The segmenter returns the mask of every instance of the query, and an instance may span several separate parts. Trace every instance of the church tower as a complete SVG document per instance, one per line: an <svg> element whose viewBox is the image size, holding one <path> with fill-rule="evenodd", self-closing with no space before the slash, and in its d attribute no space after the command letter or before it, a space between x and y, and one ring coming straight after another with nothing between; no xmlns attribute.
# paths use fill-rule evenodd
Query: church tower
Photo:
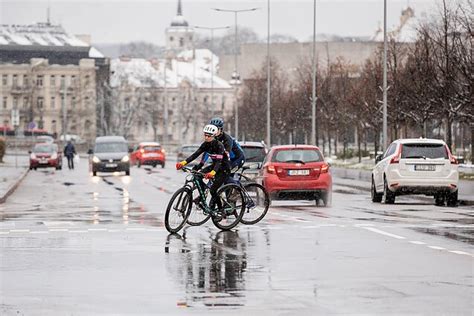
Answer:
<svg viewBox="0 0 474 316"><path fill-rule="evenodd" d="M185 19L182 14L182 7L181 0L178 0L177 15L172 19L171 24L166 30L166 48L176 51L188 50L193 48L193 44L194 28L190 27L188 23Z"/></svg>

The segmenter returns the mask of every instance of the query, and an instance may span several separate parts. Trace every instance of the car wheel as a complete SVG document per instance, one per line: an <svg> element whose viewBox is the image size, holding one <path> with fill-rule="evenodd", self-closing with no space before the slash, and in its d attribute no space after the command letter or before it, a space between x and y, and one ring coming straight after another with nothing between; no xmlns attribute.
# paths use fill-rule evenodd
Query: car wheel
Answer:
<svg viewBox="0 0 474 316"><path fill-rule="evenodd" d="M438 206L444 206L445 202L445 198L443 194L437 194L434 196L435 200L435 205Z"/></svg>
<svg viewBox="0 0 474 316"><path fill-rule="evenodd" d="M140 168L141 166L140 160L137 160L137 167Z"/></svg>
<svg viewBox="0 0 474 316"><path fill-rule="evenodd" d="M165 164L164 161L161 165L162 168L165 168Z"/></svg>
<svg viewBox="0 0 474 316"><path fill-rule="evenodd" d="M454 191L456 192L448 193L447 196L447 200L446 198L447 206L450 207L456 207L458 203L458 190Z"/></svg>
<svg viewBox="0 0 474 316"><path fill-rule="evenodd" d="M322 201L324 206L326 207L330 207L332 204L332 190L331 190L322 194Z"/></svg>
<svg viewBox="0 0 474 316"><path fill-rule="evenodd" d="M391 192L388 187L388 185L386 179L384 179L384 190L382 198L384 204L394 204L395 200L395 193Z"/></svg>
<svg viewBox="0 0 474 316"><path fill-rule="evenodd" d="M97 172L95 171L91 172L93 173L93 176L97 176Z"/></svg>
<svg viewBox="0 0 474 316"><path fill-rule="evenodd" d="M378 193L377 194L374 180L372 177L371 192L371 196L372 202L381 202L382 200L383 195L382 193Z"/></svg>
<svg viewBox="0 0 474 316"><path fill-rule="evenodd" d="M130 176L130 170L126 170L128 171L125 171L125 174L128 176Z"/></svg>

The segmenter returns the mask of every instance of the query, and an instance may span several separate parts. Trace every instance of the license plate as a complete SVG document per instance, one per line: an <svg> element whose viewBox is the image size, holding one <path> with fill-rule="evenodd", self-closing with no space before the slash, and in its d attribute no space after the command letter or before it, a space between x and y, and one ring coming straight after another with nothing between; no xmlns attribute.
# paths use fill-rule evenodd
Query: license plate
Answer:
<svg viewBox="0 0 474 316"><path fill-rule="evenodd" d="M292 176L303 175L309 175L309 170L305 169L303 170L290 170L288 171L288 175Z"/></svg>
<svg viewBox="0 0 474 316"><path fill-rule="evenodd" d="M435 165L415 165L415 170L418 171L435 171L436 169Z"/></svg>
<svg viewBox="0 0 474 316"><path fill-rule="evenodd" d="M109 164L111 163L104 165L108 168L113 168L117 167L117 164Z"/></svg>
<svg viewBox="0 0 474 316"><path fill-rule="evenodd" d="M46 160L42 160L41 159L40 164L46 164L49 162Z"/></svg>

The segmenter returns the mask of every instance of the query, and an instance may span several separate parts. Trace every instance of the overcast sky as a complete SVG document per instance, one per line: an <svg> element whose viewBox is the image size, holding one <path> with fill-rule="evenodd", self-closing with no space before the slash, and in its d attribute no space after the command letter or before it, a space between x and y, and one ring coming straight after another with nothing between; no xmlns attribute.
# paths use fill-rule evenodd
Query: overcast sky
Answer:
<svg viewBox="0 0 474 316"><path fill-rule="evenodd" d="M105 0L59 0L0 0L0 24L28 24L45 21L48 4L51 8L51 22L62 24L67 32L75 34L91 34L93 43L123 43L140 40L151 42L160 45L164 45L164 31L176 14L178 0L119 1ZM371 36L383 19L383 0L317 0L317 33L327 33L348 36ZM213 26L233 25L234 17L232 13L219 13L210 9L215 7L233 9L260 7L258 11L240 14L238 24L253 28L261 37L265 37L267 32L267 0L224 0L216 1L194 0L182 0L184 16L190 25ZM313 25L312 0L271 0L271 34L276 33L292 35L302 42L311 38ZM389 27L398 23L401 11L408 4L414 9L416 15L420 16L424 13L430 14L436 10L436 0L388 0L388 23Z"/></svg>

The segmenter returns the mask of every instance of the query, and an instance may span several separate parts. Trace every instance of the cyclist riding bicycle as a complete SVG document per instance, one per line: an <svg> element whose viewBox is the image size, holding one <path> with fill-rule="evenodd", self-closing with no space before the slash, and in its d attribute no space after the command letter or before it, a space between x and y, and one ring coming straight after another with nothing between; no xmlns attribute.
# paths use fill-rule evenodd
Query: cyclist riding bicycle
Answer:
<svg viewBox="0 0 474 316"><path fill-rule="evenodd" d="M228 155L225 150L224 145L214 137L218 134L218 129L216 126L208 124L203 128L204 136L204 141L198 149L190 156L184 160L176 164L176 169L179 170L205 152L212 160L212 164L201 170L205 175L205 179L214 179L210 190L212 197L215 197L217 191L224 182L226 182L230 172L230 163ZM199 164L192 169L198 170L203 166Z"/></svg>
<svg viewBox="0 0 474 316"><path fill-rule="evenodd" d="M215 117L210 120L209 124L218 127L218 132L215 138L223 144L228 155L230 160L230 167L231 171L234 167L240 167L244 164L245 160L245 156L243 151L237 141L231 136L223 131L224 123L223 118ZM199 165L202 166L208 158L205 154L203 157Z"/></svg>

